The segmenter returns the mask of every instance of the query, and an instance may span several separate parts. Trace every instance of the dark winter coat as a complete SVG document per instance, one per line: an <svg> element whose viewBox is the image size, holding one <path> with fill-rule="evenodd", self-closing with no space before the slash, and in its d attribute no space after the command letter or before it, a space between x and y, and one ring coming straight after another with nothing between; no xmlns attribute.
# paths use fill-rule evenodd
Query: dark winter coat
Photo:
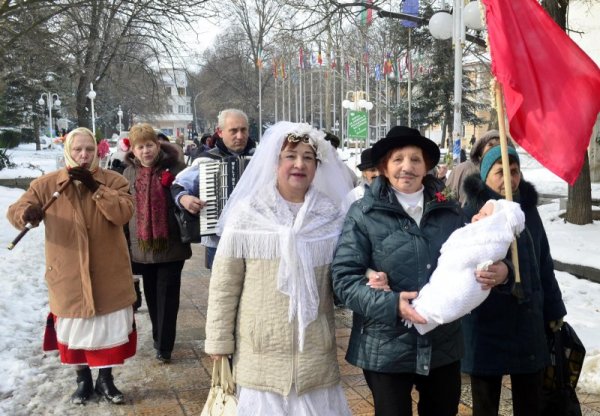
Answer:
<svg viewBox="0 0 600 416"><path fill-rule="evenodd" d="M332 265L334 291L339 299L353 311L353 326L346 358L350 363L367 370L394 373L406 372L427 375L430 369L453 363L460 359L463 353L462 336L459 322L442 325L425 335L419 335L415 328L407 328L399 316L399 292L404 291L418 291L428 282L433 271L436 267L441 247L451 233L465 224L466 219L457 201L453 200L439 202L435 194L443 188L443 183L428 175L424 181L424 210L420 226L407 214L399 203L386 178L381 176L375 180L362 199L355 202L348 212ZM391 292L370 289L366 284L365 272L368 268L387 273Z"/></svg>
<svg viewBox="0 0 600 416"><path fill-rule="evenodd" d="M137 263L148 264L161 263L186 260L192 256L190 244L181 242L180 232L174 214L175 204L168 188L165 193L168 200L168 223L169 233L168 246L167 250L155 252L141 250L137 241L136 213L129 222L130 244L132 261ZM154 169L168 169L173 175L177 175L186 165L180 161L178 149L173 144L161 142L159 158ZM128 153L126 160L129 165L122 174L129 180L130 186L130 191L134 198L136 194L135 185L139 164L135 162L133 154Z"/></svg>
<svg viewBox="0 0 600 416"><path fill-rule="evenodd" d="M470 314L463 318L463 329L465 336L465 356L462 362L463 372L476 375L498 375L536 372L544 368L549 359L545 333L545 329L550 321L562 318L567 313L554 273L554 268L547 237L536 206L538 195L532 184L521 180L518 190L514 195L514 200L520 204L525 216L525 229L517 240L521 281L525 294L524 300L520 301L510 293L514 282L514 275L510 271L508 283L494 288L486 300ZM503 198L486 186L477 173L465 179L464 187L467 199L464 209L469 219L490 199L498 199ZM507 263L512 264L509 253Z"/></svg>

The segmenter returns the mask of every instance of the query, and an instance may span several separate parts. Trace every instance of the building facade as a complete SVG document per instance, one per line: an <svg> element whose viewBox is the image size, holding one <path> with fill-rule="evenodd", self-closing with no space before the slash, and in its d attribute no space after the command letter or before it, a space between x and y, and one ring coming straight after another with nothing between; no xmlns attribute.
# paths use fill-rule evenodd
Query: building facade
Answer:
<svg viewBox="0 0 600 416"><path fill-rule="evenodd" d="M155 127L174 139L181 136L187 138L193 118L191 106L191 96L188 95L188 80L185 71L178 69L161 69L161 76L165 91L165 101L163 105L163 113L153 116L153 125Z"/></svg>

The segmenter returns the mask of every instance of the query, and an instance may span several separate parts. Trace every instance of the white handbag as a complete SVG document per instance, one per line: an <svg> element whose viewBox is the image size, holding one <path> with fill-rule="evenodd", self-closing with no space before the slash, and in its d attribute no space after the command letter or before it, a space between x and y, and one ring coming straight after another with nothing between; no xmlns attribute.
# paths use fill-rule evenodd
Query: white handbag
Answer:
<svg viewBox="0 0 600 416"><path fill-rule="evenodd" d="M235 394L235 384L234 384L229 361L225 356L214 362L213 367L211 386L206 402L200 416L236 416L238 400Z"/></svg>

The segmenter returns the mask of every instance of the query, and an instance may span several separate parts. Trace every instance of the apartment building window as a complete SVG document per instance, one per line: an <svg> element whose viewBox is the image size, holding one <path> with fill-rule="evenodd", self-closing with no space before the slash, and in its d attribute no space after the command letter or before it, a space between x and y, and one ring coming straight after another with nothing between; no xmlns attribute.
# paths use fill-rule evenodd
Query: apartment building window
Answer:
<svg viewBox="0 0 600 416"><path fill-rule="evenodd" d="M171 87L170 86L166 86L168 87L165 87L165 91L167 96L170 96L172 93Z"/></svg>
<svg viewBox="0 0 600 416"><path fill-rule="evenodd" d="M186 112L185 111L186 107L183 105L179 105L178 108L178 113L182 114Z"/></svg>
<svg viewBox="0 0 600 416"><path fill-rule="evenodd" d="M177 89L179 97L180 96L185 96L186 94L185 88L179 87Z"/></svg>

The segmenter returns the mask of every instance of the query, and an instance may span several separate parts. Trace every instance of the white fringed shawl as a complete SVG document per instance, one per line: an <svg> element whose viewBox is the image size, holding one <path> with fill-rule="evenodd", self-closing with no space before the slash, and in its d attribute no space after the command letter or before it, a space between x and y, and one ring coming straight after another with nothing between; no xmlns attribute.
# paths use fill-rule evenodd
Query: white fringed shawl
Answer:
<svg viewBox="0 0 600 416"><path fill-rule="evenodd" d="M290 323L296 316L300 325L298 337L300 350L303 349L305 329L317 317L319 302L319 295L314 271L315 267L330 264L341 230L343 219L338 206L326 196L311 187L305 196L305 200L295 219L288 205L272 183L260 193L240 202L229 215L230 220L225 225L217 251L217 255L226 257L256 259L280 259L277 280L278 290L289 297L288 316Z"/></svg>

